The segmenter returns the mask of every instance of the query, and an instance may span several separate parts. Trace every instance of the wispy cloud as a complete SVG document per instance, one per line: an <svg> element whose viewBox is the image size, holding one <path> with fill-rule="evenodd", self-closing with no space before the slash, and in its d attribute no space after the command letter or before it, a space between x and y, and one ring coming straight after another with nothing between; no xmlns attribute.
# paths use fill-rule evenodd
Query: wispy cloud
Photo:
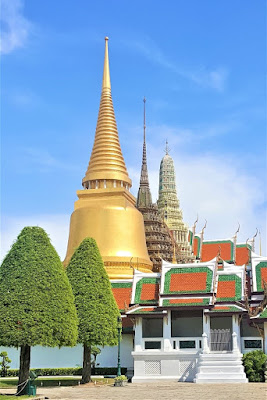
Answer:
<svg viewBox="0 0 267 400"><path fill-rule="evenodd" d="M199 215L199 224L198 228L200 231L206 218L208 223L205 235L205 239L224 239L232 236L240 221L241 229L238 237L238 241L245 241L254 234L257 226L261 231L263 247L266 242L266 207L264 195L264 186L261 179L240 168L239 161L233 157L215 154L197 154L185 156L184 154L173 149L172 156L175 165L177 190L185 222L191 226L197 214ZM148 143L148 159L149 179L152 196L154 202L158 197L159 163L163 155L162 151ZM140 169L132 165L128 170L133 182L132 194L136 194L139 185ZM256 251L258 251L258 243L256 243Z"/></svg>
<svg viewBox="0 0 267 400"><path fill-rule="evenodd" d="M1 24L1 30L0 49L1 53L6 54L10 53L17 48L24 46L28 38L32 25L23 15L23 7L24 5L22 0L1 0L1 14L0 18Z"/></svg>
<svg viewBox="0 0 267 400"><path fill-rule="evenodd" d="M40 172L49 172L55 170L76 171L79 167L68 163L64 161L59 160L52 155L46 150L32 147L28 147L23 149L19 152L23 155L24 162L23 160L22 166L38 168Z"/></svg>
<svg viewBox="0 0 267 400"><path fill-rule="evenodd" d="M18 90L18 89L14 91L7 91L2 93L2 96L6 98L8 102L15 106L24 110L27 109L31 109L36 106L40 104L41 100L39 96L33 92L27 89L25 90Z"/></svg>
<svg viewBox="0 0 267 400"><path fill-rule="evenodd" d="M151 38L146 37L142 41L138 41L134 40L129 43L129 41L122 43L126 46L131 46L131 49L134 49L145 56L148 60L161 66L172 71L181 77L187 79L204 88L209 88L220 92L224 91L226 84L228 76L228 70L224 67L219 66L212 69L202 65L197 67L193 69L189 67L186 68L176 64L168 58Z"/></svg>

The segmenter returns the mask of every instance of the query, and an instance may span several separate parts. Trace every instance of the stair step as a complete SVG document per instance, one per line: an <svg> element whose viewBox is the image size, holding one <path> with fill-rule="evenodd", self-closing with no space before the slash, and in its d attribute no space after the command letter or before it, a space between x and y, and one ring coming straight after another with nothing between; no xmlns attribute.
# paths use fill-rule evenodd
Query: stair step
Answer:
<svg viewBox="0 0 267 400"><path fill-rule="evenodd" d="M230 368L227 366L220 366L212 367L210 366L208 367L200 365L199 368L200 373L220 373L224 374L231 373L243 373L244 371L243 367L241 366L231 366L231 368Z"/></svg>

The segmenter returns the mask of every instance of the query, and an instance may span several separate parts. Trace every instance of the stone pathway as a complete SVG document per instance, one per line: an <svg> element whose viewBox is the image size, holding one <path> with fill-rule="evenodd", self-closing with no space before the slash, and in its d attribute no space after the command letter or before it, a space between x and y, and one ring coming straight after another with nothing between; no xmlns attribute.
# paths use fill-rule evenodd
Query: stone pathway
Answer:
<svg viewBox="0 0 267 400"><path fill-rule="evenodd" d="M233 384L200 384L186 383L168 382L145 383L135 383L129 384L125 387L115 387L110 385L94 386L57 387L53 388L37 388L37 394L45 396L50 399L71 400L253 400L267 400L267 384L263 383ZM14 393L13 389L0 389L0 393Z"/></svg>

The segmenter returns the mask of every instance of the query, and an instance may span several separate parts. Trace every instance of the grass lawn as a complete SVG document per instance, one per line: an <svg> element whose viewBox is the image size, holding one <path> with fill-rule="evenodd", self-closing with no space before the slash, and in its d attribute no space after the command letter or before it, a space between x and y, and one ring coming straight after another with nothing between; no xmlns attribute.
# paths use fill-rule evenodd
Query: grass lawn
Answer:
<svg viewBox="0 0 267 400"><path fill-rule="evenodd" d="M65 386L74 386L79 384L81 378L77 377L73 376L74 377L60 377L62 378L55 377L51 377L37 378L35 381L36 386L38 387L42 387ZM1 378L0 381L0 388L16 388L18 380L18 378L14 378L10 379ZM112 378L102 378L94 379L93 377L92 382L96 381L97 384L110 384L114 383L114 379ZM3 395L2 397L1 395L0 400L3 400ZM7 397L10 398L10 396ZM19 397L22 398L24 397Z"/></svg>
<svg viewBox="0 0 267 400"><path fill-rule="evenodd" d="M0 400L5 400L20 399L25 399L31 397L27 395L25 396L20 396L18 397L14 395L1 395L0 393Z"/></svg>

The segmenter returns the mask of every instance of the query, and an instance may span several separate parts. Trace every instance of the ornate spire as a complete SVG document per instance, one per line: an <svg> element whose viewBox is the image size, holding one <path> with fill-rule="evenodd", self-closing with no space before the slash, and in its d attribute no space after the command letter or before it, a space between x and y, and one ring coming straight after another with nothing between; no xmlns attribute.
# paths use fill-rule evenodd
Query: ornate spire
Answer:
<svg viewBox="0 0 267 400"><path fill-rule="evenodd" d="M144 132L143 145L143 150L142 163L140 180L140 184L137 199L137 207L146 207L151 205L152 203L152 198L149 186L148 171L147 166L146 145L146 111L145 106L146 102L146 98L144 96L144 124L143 128Z"/></svg>
<svg viewBox="0 0 267 400"><path fill-rule="evenodd" d="M143 132L144 130L143 137L143 151L142 164L140 182L140 186L145 186L149 187L148 172L147 165L146 146L146 111L145 107L146 101L146 99L145 96L143 101L144 103L144 121Z"/></svg>
<svg viewBox="0 0 267 400"><path fill-rule="evenodd" d="M165 153L167 156L169 154L170 148L169 149L167 138L166 140Z"/></svg>
<svg viewBox="0 0 267 400"><path fill-rule="evenodd" d="M104 66L102 86L102 91L95 137L92 153L86 174L83 180L83 186L89 188L92 181L119 181L125 187L131 187L131 180L128 175L120 145L116 121L114 111L111 93L111 88L109 67L108 44L108 36L105 39L105 51Z"/></svg>

